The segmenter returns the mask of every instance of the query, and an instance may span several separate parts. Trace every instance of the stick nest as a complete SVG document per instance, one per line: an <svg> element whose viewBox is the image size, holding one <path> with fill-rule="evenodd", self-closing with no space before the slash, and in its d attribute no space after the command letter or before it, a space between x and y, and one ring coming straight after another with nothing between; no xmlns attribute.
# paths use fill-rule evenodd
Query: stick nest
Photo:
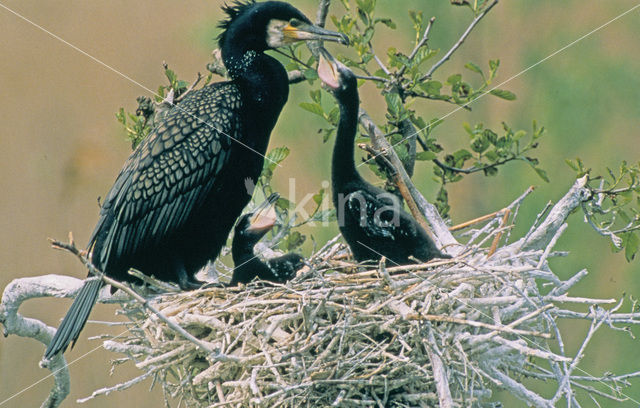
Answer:
<svg viewBox="0 0 640 408"><path fill-rule="evenodd" d="M115 351L125 351L138 367L155 376L169 396L180 398L189 407L248 406L400 406L434 406L438 400L432 359L439 359L447 370L440 373L448 383L453 401L462 406L483 404L491 395L492 373L502 366L524 367L530 355L557 361L564 359L546 350L546 346L531 349L528 339L535 345L551 337L543 315L551 306L538 292L533 275L537 268L491 268L487 261L482 268L471 266L475 259L487 259L485 254L409 267L376 268L358 272L355 265L346 262L319 260L320 266L304 273L285 285L270 286L257 282L237 288L207 289L158 297L153 302L158 310L217 351L219 355L208 355L135 303L126 306L126 312L136 323L125 340L106 342L105 346Z"/></svg>

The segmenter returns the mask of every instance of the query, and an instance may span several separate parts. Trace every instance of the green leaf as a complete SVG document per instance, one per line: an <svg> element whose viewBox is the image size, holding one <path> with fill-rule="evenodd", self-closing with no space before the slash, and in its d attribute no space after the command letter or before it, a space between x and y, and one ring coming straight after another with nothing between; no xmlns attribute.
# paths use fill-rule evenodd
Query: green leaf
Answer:
<svg viewBox="0 0 640 408"><path fill-rule="evenodd" d="M375 0L357 0L357 4L360 9L366 13L371 13L373 10L375 4Z"/></svg>
<svg viewBox="0 0 640 408"><path fill-rule="evenodd" d="M121 107L117 113L116 111L116 117L118 121L119 122L124 125L126 124L126 118L124 110L125 109Z"/></svg>
<svg viewBox="0 0 640 408"><path fill-rule="evenodd" d="M430 81L423 82L419 84L420 88L422 89L430 95L438 95L440 94L440 90L443 86L441 82L433 80L428 80Z"/></svg>
<svg viewBox="0 0 640 408"><path fill-rule="evenodd" d="M498 135L490 129L486 129L483 131L483 135L488 141L488 142L494 145L496 144L498 139Z"/></svg>
<svg viewBox="0 0 640 408"><path fill-rule="evenodd" d="M565 159L565 162L569 167L575 171L578 171L578 167L576 163L569 159Z"/></svg>
<svg viewBox="0 0 640 408"><path fill-rule="evenodd" d="M422 63L426 61L432 57L438 54L438 50L430 49L429 49L425 47L419 49L414 58L413 62L413 66L415 67L419 67ZM419 75L422 74L417 72L416 75Z"/></svg>
<svg viewBox="0 0 640 408"><path fill-rule="evenodd" d="M438 192L436 198L436 205L438 210L443 217L448 217L450 208L448 201L448 193L443 185ZM433 167L437 168L436 166Z"/></svg>
<svg viewBox="0 0 640 408"><path fill-rule="evenodd" d="M462 77L461 74L455 74L448 77L446 82L450 85L454 85L458 84L461 80Z"/></svg>
<svg viewBox="0 0 640 408"><path fill-rule="evenodd" d="M164 101L163 100L166 94L165 91L165 87L163 86L159 86L155 96L155 100L158 102Z"/></svg>
<svg viewBox="0 0 640 408"><path fill-rule="evenodd" d="M326 120L333 125L337 126L338 121L339 117L339 108L338 106L334 106L330 111L326 117Z"/></svg>
<svg viewBox="0 0 640 408"><path fill-rule="evenodd" d="M546 171L538 167L533 167L534 171L536 172L538 176L546 182L549 182L549 179L547 175Z"/></svg>
<svg viewBox="0 0 640 408"><path fill-rule="evenodd" d="M421 151L423 152L418 152L415 157L416 160L423 161L429 161L434 159L437 157L435 153L430 151Z"/></svg>
<svg viewBox="0 0 640 408"><path fill-rule="evenodd" d="M304 70L304 75L307 80L313 80L318 79L318 75L316 69L308 69Z"/></svg>
<svg viewBox="0 0 640 408"><path fill-rule="evenodd" d="M397 27L395 23L389 18L378 18L374 21L377 23L381 23L392 29L396 29Z"/></svg>
<svg viewBox="0 0 640 408"><path fill-rule="evenodd" d="M290 251L295 249L303 244L306 240L306 236L302 235L299 231L292 231L286 238L282 240L279 246L282 250Z"/></svg>
<svg viewBox="0 0 640 408"><path fill-rule="evenodd" d="M326 143L331 137L335 130L335 128L330 128L328 129L324 129L322 130L323 134L323 143Z"/></svg>
<svg viewBox="0 0 640 408"><path fill-rule="evenodd" d="M626 205L633 201L634 195L635 194L631 191L625 191L617 194L618 199L617 202L618 206L621 207Z"/></svg>
<svg viewBox="0 0 640 408"><path fill-rule="evenodd" d="M477 136L472 140L471 144L471 148L474 152L478 153L482 153L483 152L488 148L490 144L487 138L483 134Z"/></svg>
<svg viewBox="0 0 640 408"><path fill-rule="evenodd" d="M426 122L425 121L422 117L412 116L410 118L411 121L417 129L422 130L426 128L427 126Z"/></svg>
<svg viewBox="0 0 640 408"><path fill-rule="evenodd" d="M490 166L485 168L483 170L485 176L495 176L498 172L498 168L493 166Z"/></svg>
<svg viewBox="0 0 640 408"><path fill-rule="evenodd" d="M483 75L483 73L480 67L477 65L471 62L465 64L465 68L466 68L481 75Z"/></svg>
<svg viewBox="0 0 640 408"><path fill-rule="evenodd" d="M490 90L490 94L501 98L506 100L510 100L511 101L516 99L516 95L510 91L506 90L496 89Z"/></svg>
<svg viewBox="0 0 640 408"><path fill-rule="evenodd" d="M493 162L495 162L500 158L494 150L489 150L484 153L484 157L490 161Z"/></svg>
<svg viewBox="0 0 640 408"><path fill-rule="evenodd" d="M388 108L389 112L393 115L397 115L400 111L402 106L402 103L399 95L395 93L387 93L386 95L385 93L385 98Z"/></svg>
<svg viewBox="0 0 640 408"><path fill-rule="evenodd" d="M361 7L360 6L357 10L358 15L365 25L367 25L369 24L369 20L367 12ZM359 4L362 2L358 1Z"/></svg>
<svg viewBox="0 0 640 408"><path fill-rule="evenodd" d="M473 130L468 122L463 122L463 127L468 134L473 137L475 134Z"/></svg>
<svg viewBox="0 0 640 408"><path fill-rule="evenodd" d="M281 210L285 211L290 209L294 209L295 207L294 203L283 197L279 197L279 198L276 203L276 207Z"/></svg>
<svg viewBox="0 0 640 408"><path fill-rule="evenodd" d="M303 102L298 105L303 109L306 110L322 117L324 117L324 111L322 107L322 106L317 103L313 103Z"/></svg>
<svg viewBox="0 0 640 408"><path fill-rule="evenodd" d="M428 126L425 128L430 132L434 130L432 129L434 129L441 124L444 123L444 119L440 118L435 118L431 120L430 119Z"/></svg>
<svg viewBox="0 0 640 408"><path fill-rule="evenodd" d="M320 206L322 202L324 197L325 191L324 189L320 189L319 192L313 195L313 201L317 204L315 205Z"/></svg>
<svg viewBox="0 0 640 408"><path fill-rule="evenodd" d="M413 24L417 31L421 26L423 21L423 14L421 10L417 12L413 10L409 10L409 16Z"/></svg>
<svg viewBox="0 0 640 408"><path fill-rule="evenodd" d="M172 85L176 82L177 78L177 77L174 71L168 68L165 71L165 75L166 75L171 85Z"/></svg>
<svg viewBox="0 0 640 408"><path fill-rule="evenodd" d="M282 147L277 147L273 149L266 155L266 159L264 162L263 171L272 172L278 164L279 164L289 155L290 151L288 147L284 146Z"/></svg>
<svg viewBox="0 0 640 408"><path fill-rule="evenodd" d="M625 238L627 239L624 239L625 243L624 248L625 246L625 257L628 262L631 262L634 258L640 247L640 239L635 232L627 232Z"/></svg>
<svg viewBox="0 0 640 408"><path fill-rule="evenodd" d="M520 140L522 137L526 136L527 132L523 130L519 130L516 132L515 133L513 137L513 140L516 141Z"/></svg>
<svg viewBox="0 0 640 408"><path fill-rule="evenodd" d="M470 159L474 156L467 150L465 149L461 149L453 153L453 157L456 164L459 165L463 164L465 161Z"/></svg>
<svg viewBox="0 0 640 408"><path fill-rule="evenodd" d="M311 90L309 93L312 100L318 104L320 104L321 100L321 90L319 89L315 90Z"/></svg>
<svg viewBox="0 0 640 408"><path fill-rule="evenodd" d="M337 220L335 208L331 208L326 210L318 211L310 218L310 221L314 221L329 222Z"/></svg>
<svg viewBox="0 0 640 408"><path fill-rule="evenodd" d="M625 211L618 206L614 211L617 217L625 223L629 224L630 222L631 224L631 220L629 216L626 211Z"/></svg>

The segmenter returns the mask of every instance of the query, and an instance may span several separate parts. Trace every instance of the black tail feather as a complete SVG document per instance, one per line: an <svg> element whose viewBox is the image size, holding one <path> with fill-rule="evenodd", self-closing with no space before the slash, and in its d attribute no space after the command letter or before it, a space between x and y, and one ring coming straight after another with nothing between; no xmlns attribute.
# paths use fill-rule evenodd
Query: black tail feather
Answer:
<svg viewBox="0 0 640 408"><path fill-rule="evenodd" d="M43 358L49 359L60 352L64 352L70 344L73 346L85 324L93 307L96 302L103 283L99 278L91 278L86 280L67 313L46 350Z"/></svg>

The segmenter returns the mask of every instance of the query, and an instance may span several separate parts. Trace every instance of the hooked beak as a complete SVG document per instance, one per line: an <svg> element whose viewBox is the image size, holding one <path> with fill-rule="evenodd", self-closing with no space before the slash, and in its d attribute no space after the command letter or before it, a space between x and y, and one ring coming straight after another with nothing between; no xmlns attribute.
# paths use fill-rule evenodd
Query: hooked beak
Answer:
<svg viewBox="0 0 640 408"><path fill-rule="evenodd" d="M317 71L320 78L326 85L333 89L339 88L339 82L338 63L332 55L325 49L322 47L318 47L319 54L319 58Z"/></svg>
<svg viewBox="0 0 640 408"><path fill-rule="evenodd" d="M330 41L337 42L344 45L349 45L348 37L344 34L328 30L321 27L296 20L291 20L282 30L285 39L292 41L306 41L311 40Z"/></svg>
<svg viewBox="0 0 640 408"><path fill-rule="evenodd" d="M250 220L250 224L246 231L259 233L269 231L275 224L277 219L275 211L275 204L280 196L278 193L273 193L261 204L255 209L253 215Z"/></svg>

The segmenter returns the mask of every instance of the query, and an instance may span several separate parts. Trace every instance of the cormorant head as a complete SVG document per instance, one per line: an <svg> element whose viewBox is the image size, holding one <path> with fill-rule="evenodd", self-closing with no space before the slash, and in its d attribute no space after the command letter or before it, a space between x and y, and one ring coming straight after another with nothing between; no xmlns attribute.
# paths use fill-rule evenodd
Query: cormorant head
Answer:
<svg viewBox="0 0 640 408"><path fill-rule="evenodd" d="M233 246L239 245L252 247L270 230L274 227L277 218L274 207L276 202L280 197L278 193L273 193L261 204L252 212L241 216L236 225L234 232Z"/></svg>
<svg viewBox="0 0 640 408"><path fill-rule="evenodd" d="M224 30L219 39L219 44L224 53L225 47L242 47L244 51L252 50L258 52L291 44L297 41L318 40L338 42L344 44L348 44L348 38L343 34L327 30L312 24L307 17L294 7L287 3L279 1L253 2L255 1L244 2L236 1L233 5L222 7L230 18L219 25Z"/></svg>
<svg viewBox="0 0 640 408"><path fill-rule="evenodd" d="M331 55L327 50L320 46L319 51L319 60L317 70L319 77L326 86L328 88L338 97L346 92L352 92L357 89L357 79L354 73L347 67Z"/></svg>

